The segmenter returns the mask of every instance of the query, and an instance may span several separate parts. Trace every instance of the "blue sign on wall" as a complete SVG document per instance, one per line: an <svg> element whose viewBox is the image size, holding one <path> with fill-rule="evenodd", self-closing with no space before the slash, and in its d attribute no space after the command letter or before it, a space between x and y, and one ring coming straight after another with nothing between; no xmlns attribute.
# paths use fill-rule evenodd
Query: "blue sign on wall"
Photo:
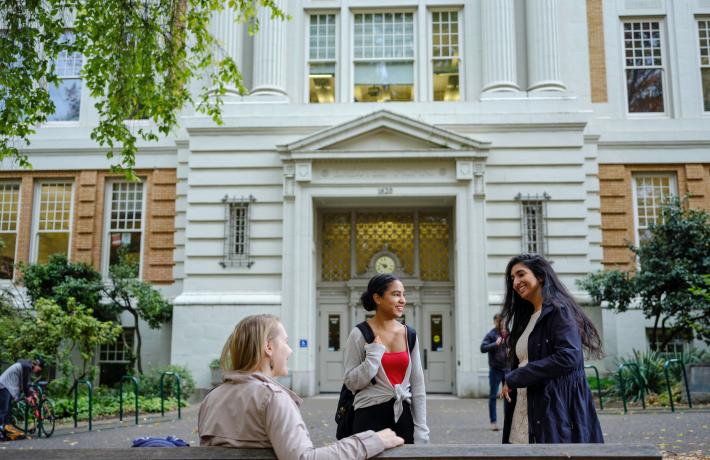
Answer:
<svg viewBox="0 0 710 460"><path fill-rule="evenodd" d="M307 339L300 339L299 344L300 348L306 348L308 347L308 343Z"/></svg>

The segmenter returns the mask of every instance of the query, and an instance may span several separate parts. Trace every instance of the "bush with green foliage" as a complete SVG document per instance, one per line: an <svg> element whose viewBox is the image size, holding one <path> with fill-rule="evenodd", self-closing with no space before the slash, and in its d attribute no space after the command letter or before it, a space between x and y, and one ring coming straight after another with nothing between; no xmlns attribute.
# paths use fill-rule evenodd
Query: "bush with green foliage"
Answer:
<svg viewBox="0 0 710 460"><path fill-rule="evenodd" d="M154 368L142 375L137 376L139 379L140 394L144 396L159 395L160 393L159 387L161 374L167 371L176 373L180 377L181 385L181 398L186 400L193 394L195 387L195 381L190 371L186 367L178 365L169 365L162 367ZM166 396L176 397L176 385L173 385L174 377L170 376L166 376L164 380L164 389Z"/></svg>

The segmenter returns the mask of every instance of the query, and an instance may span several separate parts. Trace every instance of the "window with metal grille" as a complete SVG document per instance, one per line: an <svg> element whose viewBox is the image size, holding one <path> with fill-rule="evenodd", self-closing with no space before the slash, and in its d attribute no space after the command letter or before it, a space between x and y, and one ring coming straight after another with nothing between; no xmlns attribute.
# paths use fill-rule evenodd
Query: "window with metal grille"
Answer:
<svg viewBox="0 0 710 460"><path fill-rule="evenodd" d="M330 103L335 102L336 52L336 14L314 14L310 16L309 37L309 103Z"/></svg>
<svg viewBox="0 0 710 460"><path fill-rule="evenodd" d="M698 20L699 49L700 55L701 76L703 95L703 103L704 111L710 112L710 19Z"/></svg>
<svg viewBox="0 0 710 460"><path fill-rule="evenodd" d="M543 255L547 253L546 205L550 197L546 192L541 195L526 195L518 194L515 199L521 202L521 238L522 246L521 248L523 253L535 253Z"/></svg>
<svg viewBox="0 0 710 460"><path fill-rule="evenodd" d="M459 87L460 71L459 20L459 11L434 11L432 15L432 61L433 101L458 101L460 97Z"/></svg>
<svg viewBox="0 0 710 460"><path fill-rule="evenodd" d="M222 267L235 266L251 267L255 263L251 260L249 251L250 241L250 218L251 204L256 200L251 194L249 197L231 198L225 196L222 201L225 203L225 243L224 258L221 263Z"/></svg>
<svg viewBox="0 0 710 460"><path fill-rule="evenodd" d="M0 279L11 279L13 275L16 251L17 229L19 210L20 184L11 182L0 182Z"/></svg>
<svg viewBox="0 0 710 460"><path fill-rule="evenodd" d="M664 65L662 51L662 22L657 20L637 20L623 22L627 97L628 104L627 108L629 113L665 113L664 94Z"/></svg>

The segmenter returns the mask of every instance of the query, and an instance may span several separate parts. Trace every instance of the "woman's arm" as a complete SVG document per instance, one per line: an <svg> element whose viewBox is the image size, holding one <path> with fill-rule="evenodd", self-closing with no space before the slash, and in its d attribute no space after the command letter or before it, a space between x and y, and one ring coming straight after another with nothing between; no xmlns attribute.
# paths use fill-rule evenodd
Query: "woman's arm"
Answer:
<svg viewBox="0 0 710 460"><path fill-rule="evenodd" d="M379 436L373 431L368 431L354 435L324 447L314 448L310 435L299 410L292 398L285 391L274 391L266 407L266 419L265 428L270 442L279 460L323 460L364 459L372 457L381 453L385 447Z"/></svg>
<svg viewBox="0 0 710 460"><path fill-rule="evenodd" d="M417 444L425 444L429 442L429 430L426 421L426 394L424 376L419 351L419 341L417 337L414 349L409 351L412 362L410 379L412 398L412 414L414 426L414 442Z"/></svg>
<svg viewBox="0 0 710 460"><path fill-rule="evenodd" d="M505 377L505 382L509 388L527 387L544 382L550 379L569 374L578 367L579 361L583 357L581 339L577 325L569 310L562 306L550 314L551 328L552 336L548 339L553 342L554 352L547 357L534 361L530 361L524 366L507 373Z"/></svg>
<svg viewBox="0 0 710 460"><path fill-rule="evenodd" d="M381 359L385 351L385 346L378 343L374 343L366 344L361 332L355 327L349 335L344 352L344 364L345 370L344 379L344 383L348 389L354 393L368 386L377 373L381 363ZM363 347L365 356L363 361Z"/></svg>

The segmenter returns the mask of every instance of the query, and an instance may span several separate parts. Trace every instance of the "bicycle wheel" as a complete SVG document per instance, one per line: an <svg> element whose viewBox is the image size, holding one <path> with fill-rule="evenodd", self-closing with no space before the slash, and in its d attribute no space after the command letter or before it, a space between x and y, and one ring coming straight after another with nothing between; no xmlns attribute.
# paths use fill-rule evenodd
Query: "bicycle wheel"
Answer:
<svg viewBox="0 0 710 460"><path fill-rule="evenodd" d="M40 411L40 415L39 428L41 431L47 438L51 436L54 432L56 419L52 403L47 399L43 399L41 402Z"/></svg>

